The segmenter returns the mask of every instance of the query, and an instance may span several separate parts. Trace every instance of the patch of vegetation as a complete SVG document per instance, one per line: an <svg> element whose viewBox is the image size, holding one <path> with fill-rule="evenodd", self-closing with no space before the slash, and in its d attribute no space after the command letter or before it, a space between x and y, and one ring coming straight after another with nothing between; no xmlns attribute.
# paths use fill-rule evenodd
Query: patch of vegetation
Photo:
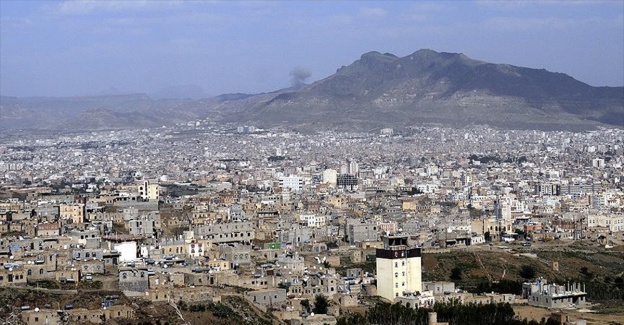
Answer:
<svg viewBox="0 0 624 325"><path fill-rule="evenodd" d="M531 265L524 265L520 268L519 272L519 276L523 278L523 279L530 280L534 278L536 274L536 268Z"/></svg>
<svg viewBox="0 0 624 325"><path fill-rule="evenodd" d="M340 266L334 268L337 270L335 271L341 274L345 274L347 269L358 268L362 269L363 272L376 273L376 260L375 255L366 255L366 261L362 263L352 263L349 259L345 257L341 257L340 262Z"/></svg>
<svg viewBox="0 0 624 325"><path fill-rule="evenodd" d="M59 282L59 288L62 290L75 290L78 288L79 284L75 282Z"/></svg>
<svg viewBox="0 0 624 325"><path fill-rule="evenodd" d="M613 301L606 301L602 302L594 307L593 308L597 313L609 315L618 314L620 314L624 312L624 305L620 299L620 301L616 300L611 300Z"/></svg>
<svg viewBox="0 0 624 325"><path fill-rule="evenodd" d="M458 267L454 267L451 271L450 279L453 280L457 281L462 280L462 269Z"/></svg>
<svg viewBox="0 0 624 325"><path fill-rule="evenodd" d="M433 311L437 313L437 319L441 322L447 322L451 325L549 325L559 324L558 322L550 319L544 319L540 322L535 321L521 320L516 316L510 304L436 304L433 309L421 308L415 309L399 304L377 303L363 315L357 314L341 316L338 320L338 325L415 325L428 324L428 313Z"/></svg>
<svg viewBox="0 0 624 325"><path fill-rule="evenodd" d="M249 291L253 291L253 290L248 288L232 285L226 285L224 286L232 288L237 292L235 293L243 294Z"/></svg>
<svg viewBox="0 0 624 325"><path fill-rule="evenodd" d="M521 295L523 282L522 281L506 280L500 280L502 281L495 282L491 284L485 281L479 283L475 289L470 291L478 294L485 293L494 292L504 294L512 294Z"/></svg>
<svg viewBox="0 0 624 325"><path fill-rule="evenodd" d="M314 308L313 310L315 314L327 314L329 303L329 302L325 296L321 294L317 294L315 298L314 304Z"/></svg>
<svg viewBox="0 0 624 325"><path fill-rule="evenodd" d="M81 289L94 290L98 290L103 288L103 283L100 281L83 281L78 284L78 288Z"/></svg>
<svg viewBox="0 0 624 325"><path fill-rule="evenodd" d="M310 313L311 311L311 307L310 303L308 299L304 299L300 301L300 304L307 313Z"/></svg>
<svg viewBox="0 0 624 325"><path fill-rule="evenodd" d="M59 289L61 288L60 284L56 281L50 280L38 280L40 281L36 281L28 282L28 285L32 287L42 288L49 289Z"/></svg>
<svg viewBox="0 0 624 325"><path fill-rule="evenodd" d="M574 283L574 282L583 284L587 293L587 300L603 303L618 301L619 305L624 305L624 283L622 283L622 278L616 278L617 282L608 282L610 283L601 282L597 280L587 281L583 278L572 279L568 279L567 282Z"/></svg>
<svg viewBox="0 0 624 325"><path fill-rule="evenodd" d="M468 160L469 159L472 161L478 161L482 164L486 164L490 162L494 162L499 163L502 161L500 157L487 155L488 156L479 156L475 154L471 154L473 155L468 156Z"/></svg>
<svg viewBox="0 0 624 325"><path fill-rule="evenodd" d="M240 318L240 316L229 307L221 303L203 303L189 304L183 301L178 301L178 307L180 310L194 312L204 312L209 311L215 316L219 318L227 318L231 317Z"/></svg>
<svg viewBox="0 0 624 325"><path fill-rule="evenodd" d="M52 303L61 299L59 295L50 293L45 291L25 288L17 288L3 287L0 291L0 320L7 319L12 312L22 306L42 306L47 303Z"/></svg>
<svg viewBox="0 0 624 325"><path fill-rule="evenodd" d="M270 162L280 161L287 160L291 160L287 157L283 156L270 156L266 159Z"/></svg>

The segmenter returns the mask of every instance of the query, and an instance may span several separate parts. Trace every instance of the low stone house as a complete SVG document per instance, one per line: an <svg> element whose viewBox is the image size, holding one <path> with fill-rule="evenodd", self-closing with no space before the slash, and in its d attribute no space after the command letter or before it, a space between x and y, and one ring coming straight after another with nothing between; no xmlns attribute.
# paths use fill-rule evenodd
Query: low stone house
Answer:
<svg viewBox="0 0 624 325"><path fill-rule="evenodd" d="M286 289L276 288L274 289L266 289L254 291L249 291L245 293L245 298L251 302L261 307L265 310L272 307L274 308L278 308L286 304L287 300Z"/></svg>
<svg viewBox="0 0 624 325"><path fill-rule="evenodd" d="M120 268L119 273L119 290L129 291L142 292L146 291L149 287L148 273L147 269L125 268Z"/></svg>

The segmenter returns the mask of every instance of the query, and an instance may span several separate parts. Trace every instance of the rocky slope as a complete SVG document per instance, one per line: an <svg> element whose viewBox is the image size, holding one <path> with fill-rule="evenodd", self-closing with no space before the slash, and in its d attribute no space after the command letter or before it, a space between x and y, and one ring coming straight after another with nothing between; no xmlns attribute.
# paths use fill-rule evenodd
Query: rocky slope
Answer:
<svg viewBox="0 0 624 325"><path fill-rule="evenodd" d="M598 122L620 126L624 125L624 87L592 87L563 74L534 69L482 62L471 59L462 54L436 52L429 50L420 50L410 55L400 58L393 55L374 52L367 53L350 65L339 69L336 73L297 92L281 94L269 102L254 108L249 114L250 119L270 124L330 124L347 127L403 126L431 122L449 124L486 124L508 128L577 128L592 127Z"/></svg>
<svg viewBox="0 0 624 325"><path fill-rule="evenodd" d="M476 124L487 124L495 127L517 129L560 129L575 130L592 129L602 125L624 127L624 87L593 87L564 74L535 69L477 61L456 53L440 53L430 50L419 50L410 55L402 57L374 52L367 53L350 65L339 68L336 73L312 84L260 94L228 94L206 99L154 99L144 94L57 98L26 98L4 97L0 98L0 127L4 129L21 129L25 128L83 130L158 126L208 117L216 121L252 124L263 127L284 126L306 129L320 129L367 130L385 127L402 127L427 123L462 126Z"/></svg>

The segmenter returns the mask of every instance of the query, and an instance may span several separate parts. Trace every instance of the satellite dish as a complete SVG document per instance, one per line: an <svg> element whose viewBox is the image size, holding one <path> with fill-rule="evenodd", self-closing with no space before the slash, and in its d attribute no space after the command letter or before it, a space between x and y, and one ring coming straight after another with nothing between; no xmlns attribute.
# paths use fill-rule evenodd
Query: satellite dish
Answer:
<svg viewBox="0 0 624 325"><path fill-rule="evenodd" d="M37 306L34 310L35 312L39 312L39 308Z"/></svg>
<svg viewBox="0 0 624 325"><path fill-rule="evenodd" d="M11 267L7 270L10 272L14 271L13 270L13 268Z"/></svg>

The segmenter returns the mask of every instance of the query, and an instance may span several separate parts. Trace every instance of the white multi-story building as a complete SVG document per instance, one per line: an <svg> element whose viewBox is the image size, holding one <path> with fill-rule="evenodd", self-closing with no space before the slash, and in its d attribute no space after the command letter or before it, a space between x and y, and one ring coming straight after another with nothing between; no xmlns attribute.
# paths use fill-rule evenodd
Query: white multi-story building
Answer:
<svg viewBox="0 0 624 325"><path fill-rule="evenodd" d="M124 242L117 244L114 245L113 248L120 253L119 261L122 262L131 262L137 259L137 243L134 241L126 241L128 242Z"/></svg>
<svg viewBox="0 0 624 325"><path fill-rule="evenodd" d="M377 291L378 295L393 302L397 297L413 294L416 292L422 292L422 279L421 248L417 247L409 247L407 244L407 236L389 236L383 237L384 249L376 249L376 261Z"/></svg>
<svg viewBox="0 0 624 325"><path fill-rule="evenodd" d="M337 171L333 169L326 169L323 173L322 177L323 179L323 183L324 183L335 186L337 181Z"/></svg>
<svg viewBox="0 0 624 325"><path fill-rule="evenodd" d="M287 189L293 192L301 192L303 189L303 178L298 176L283 176L279 178L279 184L280 188L285 189Z"/></svg>
<svg viewBox="0 0 624 325"><path fill-rule="evenodd" d="M322 227L326 225L326 218L324 215L308 214L301 214L299 220L300 218L301 223L305 224L308 227L314 228L318 228Z"/></svg>

